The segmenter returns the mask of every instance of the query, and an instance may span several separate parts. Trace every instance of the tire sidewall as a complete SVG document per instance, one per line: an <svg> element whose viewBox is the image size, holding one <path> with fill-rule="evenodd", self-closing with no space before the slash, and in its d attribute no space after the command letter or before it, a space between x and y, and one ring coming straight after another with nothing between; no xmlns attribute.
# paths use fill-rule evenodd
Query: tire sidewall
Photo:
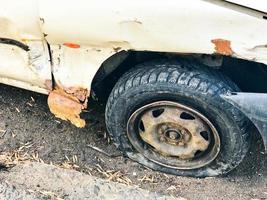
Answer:
<svg viewBox="0 0 267 200"><path fill-rule="evenodd" d="M199 177L220 175L227 172L235 166L239 165L239 160L242 160L242 156L241 152L243 151L242 134L233 117L233 112L238 112L226 102L218 95L213 95L196 91L188 87L166 83L158 83L156 84L149 84L136 86L131 88L125 93L120 94L110 109L111 114L110 119L110 127L112 133L120 133L119 140L120 147L128 157L155 170L178 175ZM149 160L139 153L135 151L128 138L126 133L127 127L127 122L132 113L139 108L150 103L156 102L157 101L173 101L185 105L194 109L201 113L212 122L219 134L221 142L221 148L217 157L213 162L206 166L201 168L190 170L177 170L159 165Z"/></svg>

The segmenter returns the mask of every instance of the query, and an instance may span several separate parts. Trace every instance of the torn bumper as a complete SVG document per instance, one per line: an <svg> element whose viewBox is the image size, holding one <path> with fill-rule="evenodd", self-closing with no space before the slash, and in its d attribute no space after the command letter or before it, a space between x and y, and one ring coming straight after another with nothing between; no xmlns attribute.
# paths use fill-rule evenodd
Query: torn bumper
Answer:
<svg viewBox="0 0 267 200"><path fill-rule="evenodd" d="M263 93L232 93L231 95L227 95L223 96L224 99L236 107L246 115L256 127L260 133L262 137L265 146L265 150L267 153L267 94Z"/></svg>

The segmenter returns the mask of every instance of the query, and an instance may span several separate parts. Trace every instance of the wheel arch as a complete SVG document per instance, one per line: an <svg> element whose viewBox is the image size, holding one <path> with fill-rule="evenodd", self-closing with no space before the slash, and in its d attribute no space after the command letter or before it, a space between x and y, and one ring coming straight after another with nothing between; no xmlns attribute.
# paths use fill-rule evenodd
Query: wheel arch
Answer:
<svg viewBox="0 0 267 200"><path fill-rule="evenodd" d="M139 64L153 60L157 60L159 61L171 59L185 59L190 61L188 62L196 62L201 65L205 65L216 70L218 70L228 77L244 92L248 92L267 93L267 79L264 77L267 77L267 65L259 63L236 58L225 56L213 54L198 54L190 53L192 54L172 53L157 52L147 51L121 51L114 54L105 60L99 68L93 77L91 87L93 96L105 102L109 94L117 81L122 74ZM248 82L249 79L252 82ZM101 91L106 90L103 92Z"/></svg>

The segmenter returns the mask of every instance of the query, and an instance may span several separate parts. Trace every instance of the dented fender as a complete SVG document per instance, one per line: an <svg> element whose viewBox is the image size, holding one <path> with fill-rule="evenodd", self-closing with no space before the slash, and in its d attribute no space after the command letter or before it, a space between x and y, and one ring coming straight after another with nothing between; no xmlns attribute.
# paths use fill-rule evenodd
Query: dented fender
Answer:
<svg viewBox="0 0 267 200"><path fill-rule="evenodd" d="M65 43L62 45L51 45L51 52L53 60L52 70L53 78L53 90L49 93L48 102L49 107L51 112L57 117L63 120L67 120L76 126L80 128L85 127L85 120L81 119L80 115L83 110L87 108L87 101L90 94L90 87L94 77L99 68L105 60L117 52L112 46L100 49L95 47L84 47L77 44L71 43Z"/></svg>

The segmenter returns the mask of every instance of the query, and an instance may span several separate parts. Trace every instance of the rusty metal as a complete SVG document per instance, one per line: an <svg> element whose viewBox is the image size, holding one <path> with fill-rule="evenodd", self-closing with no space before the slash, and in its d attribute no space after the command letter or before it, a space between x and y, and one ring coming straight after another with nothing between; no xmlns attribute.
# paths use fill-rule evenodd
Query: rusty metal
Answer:
<svg viewBox="0 0 267 200"><path fill-rule="evenodd" d="M128 122L127 129L130 140L137 150L145 155L149 159L161 165L179 169L192 169L201 167L206 165L213 161L218 155L220 148L220 139L217 131L210 121L199 112L188 107L177 103L166 101L160 101L142 107L133 113Z"/></svg>
<svg viewBox="0 0 267 200"><path fill-rule="evenodd" d="M62 89L58 88L50 92L48 99L48 104L51 112L57 117L63 120L67 120L69 121L76 126L82 128L86 125L85 120L80 118L80 114L84 108L85 110L87 101L81 102L80 99L72 94L68 93Z"/></svg>
<svg viewBox="0 0 267 200"><path fill-rule="evenodd" d="M83 103L85 108L87 105L86 106L87 102L87 99L89 95L89 93L87 89L79 88L71 87L69 88L64 88L64 89L68 95L69 94L70 94L75 97L82 103Z"/></svg>
<svg viewBox="0 0 267 200"><path fill-rule="evenodd" d="M215 46L215 53L228 56L234 55L232 54L234 53L231 47L231 42L229 40L219 39L216 39L212 40L212 42Z"/></svg>
<svg viewBox="0 0 267 200"><path fill-rule="evenodd" d="M63 45L70 48L74 48L75 49L80 48L80 45L79 44L69 43L64 43Z"/></svg>

